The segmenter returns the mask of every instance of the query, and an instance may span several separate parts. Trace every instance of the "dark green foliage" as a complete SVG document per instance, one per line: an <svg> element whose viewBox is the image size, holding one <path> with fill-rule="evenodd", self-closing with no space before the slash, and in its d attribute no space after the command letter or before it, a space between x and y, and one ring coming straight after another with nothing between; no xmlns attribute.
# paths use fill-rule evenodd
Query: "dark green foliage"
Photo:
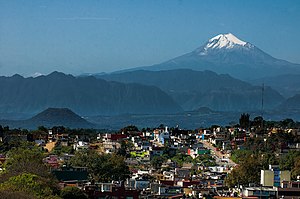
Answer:
<svg viewBox="0 0 300 199"><path fill-rule="evenodd" d="M261 164L261 160L260 156L251 154L253 155L249 155L243 159L238 166L231 171L228 175L225 180L227 186L232 187L236 186L237 185L244 185L248 186L250 182L251 183L254 183L259 184L260 178L260 170L263 168Z"/></svg>
<svg viewBox="0 0 300 199"><path fill-rule="evenodd" d="M234 150L231 155L231 157L232 161L233 161L238 164L244 160L246 158L252 154L253 152L249 150Z"/></svg>
<svg viewBox="0 0 300 199"><path fill-rule="evenodd" d="M0 190L0 193L1 199L35 199L36 197L34 196L30 193L28 193L23 191L7 189L8 190Z"/></svg>
<svg viewBox="0 0 300 199"><path fill-rule="evenodd" d="M251 123L251 126L258 128L261 128L264 123L265 122L261 116L256 116L258 117L255 117Z"/></svg>
<svg viewBox="0 0 300 199"><path fill-rule="evenodd" d="M83 191L76 187L66 187L61 191L60 195L62 199L86 199L88 198L84 193Z"/></svg>
<svg viewBox="0 0 300 199"><path fill-rule="evenodd" d="M34 144L29 142L25 142L20 140L12 140L8 142L1 142L0 145L0 153L5 153L5 154L12 149L15 148L19 147L23 145L24 147L24 145L28 145L28 147L33 147Z"/></svg>
<svg viewBox="0 0 300 199"><path fill-rule="evenodd" d="M194 160L193 159L191 156L180 153L178 153L173 157L170 159L175 162L177 166L182 166L184 162L185 163L190 163Z"/></svg>
<svg viewBox="0 0 300 199"><path fill-rule="evenodd" d="M29 193L35 196L40 198L43 197L51 196L53 193L47 182L43 178L36 175L27 173L24 173L19 175L11 177L5 182L1 184L0 185L0 189L3 190L21 191L24 192Z"/></svg>
<svg viewBox="0 0 300 199"><path fill-rule="evenodd" d="M240 127L243 128L249 128L250 124L250 115L248 114L244 113L242 114L241 115L239 121Z"/></svg>
<svg viewBox="0 0 300 199"><path fill-rule="evenodd" d="M48 129L47 128L43 126L39 126L37 130L45 133L48 133Z"/></svg>
<svg viewBox="0 0 300 199"><path fill-rule="evenodd" d="M161 168L162 164L167 161L167 158L164 156L154 156L151 160L151 165L156 169L157 169Z"/></svg>
<svg viewBox="0 0 300 199"><path fill-rule="evenodd" d="M127 126L121 129L120 132L128 133L133 132L138 132L139 131L137 127L133 125L128 125L130 126Z"/></svg>
<svg viewBox="0 0 300 199"><path fill-rule="evenodd" d="M297 179L298 181L298 176L300 176L300 156L299 156L295 159L294 164L292 170L292 179L296 180Z"/></svg>
<svg viewBox="0 0 300 199"><path fill-rule="evenodd" d="M280 164L280 170L288 170L292 171L292 176L295 180L295 177L300 174L300 152L294 151L290 151L288 154L281 157L275 156L275 152L280 152L280 149L290 143L291 143L298 139L292 134L286 133L282 131L282 132L275 133L265 138L249 138L245 144L247 150L236 150L232 152L231 159L235 162L239 164L231 173L227 176L226 181L229 186L233 186L237 184L243 184L247 185L249 183L259 183L259 174L261 169L268 169L268 165L273 164ZM256 119L257 125L261 122L260 118Z"/></svg>
<svg viewBox="0 0 300 199"><path fill-rule="evenodd" d="M204 155L200 155L191 161L195 164L199 164L207 167L213 166L216 166L217 165L214 158L211 155L205 154Z"/></svg>
<svg viewBox="0 0 300 199"><path fill-rule="evenodd" d="M124 160L124 157L119 155L113 154L99 154L96 152L92 150L86 150L82 151L76 152L74 157L69 162L71 166L87 167L92 179L96 180L94 181L108 182L112 180L125 180L129 177L130 171L129 173L129 169Z"/></svg>
<svg viewBox="0 0 300 199"><path fill-rule="evenodd" d="M289 153L283 156L280 160L280 169L283 170L292 170L297 161L300 159L300 151L289 151Z"/></svg>
<svg viewBox="0 0 300 199"><path fill-rule="evenodd" d="M244 145L247 149L252 151L256 153L263 152L267 153L268 152L281 152L279 151L290 143L298 142L299 140L300 139L296 136L290 133L285 133L282 129L280 132L280 130L276 133L274 133L267 137L263 138L262 137L252 138L247 139L246 143Z"/></svg>
<svg viewBox="0 0 300 199"><path fill-rule="evenodd" d="M29 199L32 196L39 198L55 198L54 194L58 193L58 189L57 182L49 172L49 170L42 160L44 156L43 151L39 148L34 146L30 143L24 142L20 143L19 147L11 149L7 154L8 158L4 165L5 171L1 174L0 181L0 190L4 191L7 194L11 194L10 191L13 190L17 192L26 192L25 197L27 194Z"/></svg>
<svg viewBox="0 0 300 199"><path fill-rule="evenodd" d="M296 124L292 119L288 118L280 122L280 126L284 128L295 128L296 126Z"/></svg>
<svg viewBox="0 0 300 199"><path fill-rule="evenodd" d="M57 155L60 155L65 153L69 154L73 154L74 152L74 150L72 146L62 146L59 144L58 144L52 149L54 150L50 153Z"/></svg>
<svg viewBox="0 0 300 199"><path fill-rule="evenodd" d="M264 170L265 169L269 169L269 165L278 165L280 160L279 157L276 156L275 153L269 152L265 152L267 153L263 153L261 156L261 164Z"/></svg>
<svg viewBox="0 0 300 199"><path fill-rule="evenodd" d="M117 152L117 155L120 155L126 157L130 157L130 149L134 146L132 142L128 140L122 140L121 143L121 145Z"/></svg>
<svg viewBox="0 0 300 199"><path fill-rule="evenodd" d="M24 147L15 148L11 150L7 154L9 158L8 159L5 163L5 168L9 173L13 175L17 175L25 172L26 173L30 173L38 175L38 176L49 177L49 174L48 169L44 163L42 162L43 156L43 151L39 150L41 149L36 147L27 148L23 146Z"/></svg>

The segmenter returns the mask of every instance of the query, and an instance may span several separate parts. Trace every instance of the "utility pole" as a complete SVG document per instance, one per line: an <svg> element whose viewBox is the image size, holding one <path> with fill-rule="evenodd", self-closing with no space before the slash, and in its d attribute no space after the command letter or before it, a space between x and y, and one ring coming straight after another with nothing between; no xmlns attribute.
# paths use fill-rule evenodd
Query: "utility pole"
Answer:
<svg viewBox="0 0 300 199"><path fill-rule="evenodd" d="M262 121L261 126L261 127L264 132L264 126L263 121L264 121L263 117L264 111L264 89L265 91L264 86L264 82L262 85L262 94L261 98L262 96L261 101L261 115L262 119L261 123Z"/></svg>

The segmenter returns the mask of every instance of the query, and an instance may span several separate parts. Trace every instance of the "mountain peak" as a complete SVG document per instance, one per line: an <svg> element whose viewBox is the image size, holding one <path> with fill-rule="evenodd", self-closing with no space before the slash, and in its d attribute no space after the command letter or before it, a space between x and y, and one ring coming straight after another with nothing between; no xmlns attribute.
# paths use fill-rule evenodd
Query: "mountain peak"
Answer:
<svg viewBox="0 0 300 199"><path fill-rule="evenodd" d="M241 40L237 37L231 33L226 33L228 34L220 34L208 40L208 42L203 46L197 49L196 50L197 54L202 55L207 55L209 51L222 50L220 49L229 50L238 48L242 48L249 49L253 47L253 45L247 42Z"/></svg>
<svg viewBox="0 0 300 199"><path fill-rule="evenodd" d="M40 125L48 127L59 126L63 126L75 128L93 128L94 124L90 123L75 113L71 110L67 108L49 108L45 110L36 115L27 121L31 126L35 126L36 128L39 124Z"/></svg>
<svg viewBox="0 0 300 199"><path fill-rule="evenodd" d="M231 33L226 33L228 34L220 34L210 39L208 44L206 45L210 48L233 48L235 44L236 45L239 45L244 46L248 43L241 40Z"/></svg>
<svg viewBox="0 0 300 199"><path fill-rule="evenodd" d="M220 34L210 39L209 40L204 48L206 49L204 50L211 49L219 49L223 48L230 49L235 47L236 46L244 46L248 43L246 42L241 40L231 33L226 33L228 34Z"/></svg>

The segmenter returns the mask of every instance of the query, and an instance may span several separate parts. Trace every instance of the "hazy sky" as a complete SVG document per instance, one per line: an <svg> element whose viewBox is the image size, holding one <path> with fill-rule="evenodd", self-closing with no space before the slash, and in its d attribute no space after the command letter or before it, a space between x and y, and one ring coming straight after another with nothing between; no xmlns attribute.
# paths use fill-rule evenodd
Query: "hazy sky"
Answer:
<svg viewBox="0 0 300 199"><path fill-rule="evenodd" d="M248 0L226 0L222 1L204 0L106 0L0 0L0 75L11 75L17 73L28 76L37 73L47 74L55 70L77 75L82 73L107 72L139 66L144 66L162 62L191 51L200 46L210 38L218 34L231 32L244 41L248 41L275 57L293 62L300 63L300 1L292 0Z"/></svg>

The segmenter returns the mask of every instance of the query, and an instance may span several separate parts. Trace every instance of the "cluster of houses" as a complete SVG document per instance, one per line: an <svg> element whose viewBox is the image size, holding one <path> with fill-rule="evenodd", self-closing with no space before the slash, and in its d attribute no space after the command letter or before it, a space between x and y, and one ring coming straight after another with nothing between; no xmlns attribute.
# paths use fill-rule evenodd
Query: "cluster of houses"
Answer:
<svg viewBox="0 0 300 199"><path fill-rule="evenodd" d="M241 187L237 184L235 189L229 189L225 186L224 179L234 166L238 166L230 160L230 154L233 149L243 149L243 144L249 137L253 135L244 129L230 128L223 128L219 127L194 131L182 130L177 127L170 129L166 127L142 132L137 131L114 133L99 134L96 139L92 141L86 136L80 135L76 135L71 138L68 134L53 132L49 130L48 134L38 137L30 137L30 139L43 146L52 142L56 142L63 146L71 146L74 151L90 149L96 150L100 153L115 153L121 148L122 142L126 143L128 156L126 156L126 162L130 169L132 175L126 181L98 182L94 182L89 179L87 168L81 167L70 167L64 163L74 155L65 153L58 155L50 155L43 160L52 168L53 174L57 177L62 187L69 186L76 186L82 189L92 198L207 198L211 197L218 198L292 198L300 195L300 182L296 182L291 181L291 175L289 171L280 171L278 167L271 165L269 170L261 171L261 186L250 185L247 187ZM199 161L184 161L180 164L172 159L176 154L180 154L184 157L190 157L191 160L199 158ZM165 161L157 168L152 164L156 157L161 157L165 157ZM292 147L300 150L300 145L294 144L289 147ZM0 156L0 161L5 160L5 157Z"/></svg>

